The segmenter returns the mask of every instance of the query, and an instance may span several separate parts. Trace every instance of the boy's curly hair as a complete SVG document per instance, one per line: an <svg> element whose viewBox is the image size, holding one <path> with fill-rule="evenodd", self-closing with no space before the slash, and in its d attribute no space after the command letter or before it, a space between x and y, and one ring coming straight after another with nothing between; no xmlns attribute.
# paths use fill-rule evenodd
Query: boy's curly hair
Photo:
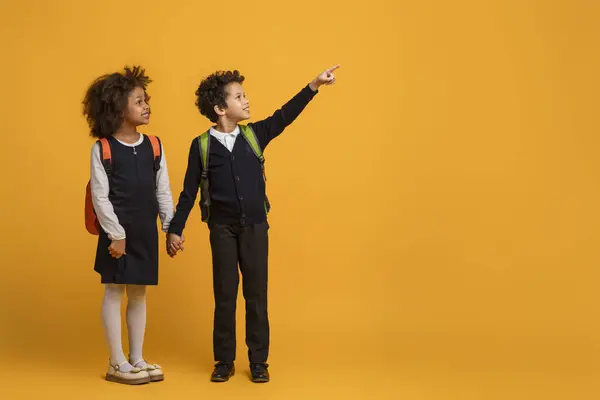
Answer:
<svg viewBox="0 0 600 400"><path fill-rule="evenodd" d="M129 94L137 87L142 88L145 92L148 85L152 80L145 74L145 70L139 66L133 66L133 68L126 66L123 73L118 72L104 75L96 79L88 89L83 102L83 113L90 127L90 136L98 138L103 138L115 133L123 123L124 117L124 112L127 107ZM148 103L149 97L146 93L146 100Z"/></svg>
<svg viewBox="0 0 600 400"><path fill-rule="evenodd" d="M218 71L205 78L200 84L195 93L197 97L196 104L201 114L207 117L213 123L217 122L218 116L214 109L216 105L226 109L226 98L227 94L225 88L229 84L235 82L242 84L245 78L236 70L232 71Z"/></svg>

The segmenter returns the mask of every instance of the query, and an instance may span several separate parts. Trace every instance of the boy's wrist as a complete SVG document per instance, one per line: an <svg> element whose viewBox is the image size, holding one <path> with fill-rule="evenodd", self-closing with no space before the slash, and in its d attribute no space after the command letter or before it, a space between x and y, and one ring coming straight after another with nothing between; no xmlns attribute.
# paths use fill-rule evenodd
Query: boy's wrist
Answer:
<svg viewBox="0 0 600 400"><path fill-rule="evenodd" d="M309 85L310 89L314 92L318 92L317 91L319 87L320 86L316 80L313 80Z"/></svg>
<svg viewBox="0 0 600 400"><path fill-rule="evenodd" d="M182 236L182 231L176 230L169 230L166 234L168 235L166 236L173 235Z"/></svg>

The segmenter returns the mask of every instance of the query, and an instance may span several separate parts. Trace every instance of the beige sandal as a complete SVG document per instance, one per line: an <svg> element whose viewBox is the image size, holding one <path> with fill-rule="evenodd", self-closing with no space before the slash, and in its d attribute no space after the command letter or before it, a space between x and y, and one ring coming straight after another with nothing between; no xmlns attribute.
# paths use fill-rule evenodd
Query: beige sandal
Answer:
<svg viewBox="0 0 600 400"><path fill-rule="evenodd" d="M131 362L132 365L137 368L148 373L151 381L152 382L164 381L164 374L160 365L154 364L149 363L143 359L141 359L135 362ZM141 363L146 363L146 367L136 367Z"/></svg>
<svg viewBox="0 0 600 400"><path fill-rule="evenodd" d="M139 368L134 367L131 371L124 372L120 371L121 367L129 362L125 361L118 365L112 365L109 361L108 371L106 375L106 380L112 382L124 384L135 385L144 384L150 382L151 380L149 373Z"/></svg>

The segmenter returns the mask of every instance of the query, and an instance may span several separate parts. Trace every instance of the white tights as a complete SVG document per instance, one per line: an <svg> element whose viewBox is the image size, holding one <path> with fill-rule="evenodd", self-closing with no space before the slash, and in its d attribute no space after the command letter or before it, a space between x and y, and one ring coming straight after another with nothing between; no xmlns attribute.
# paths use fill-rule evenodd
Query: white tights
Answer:
<svg viewBox="0 0 600 400"><path fill-rule="evenodd" d="M130 360L136 362L143 359L142 350L144 338L146 321L146 300L145 296L146 286L141 285L105 284L105 292L102 304L102 319L106 338L110 352L110 361L112 365L119 365L127 360L123 351L121 337L121 304L123 295L126 288L128 298L126 318L128 331ZM132 368L130 364L126 364L121 367L121 371L126 372Z"/></svg>

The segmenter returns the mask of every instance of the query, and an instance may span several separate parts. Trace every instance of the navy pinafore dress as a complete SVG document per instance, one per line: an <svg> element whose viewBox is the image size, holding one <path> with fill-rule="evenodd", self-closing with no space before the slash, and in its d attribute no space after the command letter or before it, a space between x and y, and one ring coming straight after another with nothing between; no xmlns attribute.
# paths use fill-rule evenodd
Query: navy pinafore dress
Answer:
<svg viewBox="0 0 600 400"><path fill-rule="evenodd" d="M113 258L108 251L111 241L103 230L100 230L96 255L94 270L100 274L102 283L146 285L158 285L158 237L157 220L159 207L157 202L155 176L158 166L155 162L152 146L148 137L144 135L142 143L136 146L128 146L121 143L112 136L108 137L112 155L112 164L109 179L109 199L119 220L126 233L126 254L119 259Z"/></svg>

